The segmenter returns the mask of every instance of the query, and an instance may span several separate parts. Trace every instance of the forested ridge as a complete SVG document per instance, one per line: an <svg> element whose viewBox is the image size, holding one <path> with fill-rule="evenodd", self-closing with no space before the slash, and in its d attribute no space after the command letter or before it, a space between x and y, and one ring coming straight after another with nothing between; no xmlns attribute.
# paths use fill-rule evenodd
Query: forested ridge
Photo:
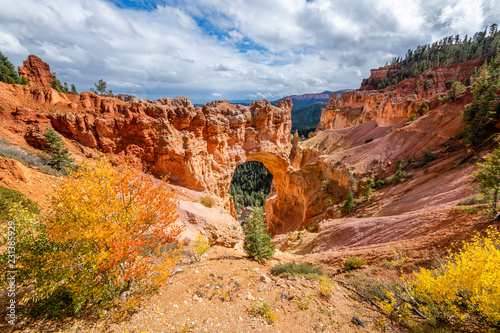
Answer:
<svg viewBox="0 0 500 333"><path fill-rule="evenodd" d="M463 38L459 35L452 35L430 44L419 45L416 49L409 49L404 58L398 57L393 58L390 65L387 63L385 67L389 67L389 72L388 77L377 83L369 80L364 81L364 85L372 84L377 89L382 89L388 86L402 81L410 77L414 77L427 70L434 67L447 66L486 56L493 58L498 52L500 44L500 35L497 24L493 24L482 31L477 32L472 36L465 35Z"/></svg>

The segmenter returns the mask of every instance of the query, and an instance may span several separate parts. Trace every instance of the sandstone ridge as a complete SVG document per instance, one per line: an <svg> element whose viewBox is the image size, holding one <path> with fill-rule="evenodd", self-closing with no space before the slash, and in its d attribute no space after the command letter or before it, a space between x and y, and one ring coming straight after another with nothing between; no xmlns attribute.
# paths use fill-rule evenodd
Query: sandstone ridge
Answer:
<svg viewBox="0 0 500 333"><path fill-rule="evenodd" d="M438 105L437 97L447 92L450 83L456 80L466 84L474 69L481 66L487 57L482 57L473 60L444 67L437 67L427 70L418 76L407 79L399 83L380 90L373 90L373 86L362 86L359 90L343 92L337 101L337 94L332 94L326 108L322 112L321 118L316 130L335 129L340 129L360 124L374 119L380 126L394 125L407 120L416 113L420 102L425 98L431 103L431 109ZM367 81L377 80L375 78L386 77L391 73L391 66L384 69L372 70L372 76Z"/></svg>
<svg viewBox="0 0 500 333"><path fill-rule="evenodd" d="M35 148L40 148L44 129L50 125L67 139L74 140L88 157L100 150L115 160L127 158L145 163L153 174L159 177L168 176L171 183L199 191L205 191L212 202L234 213L232 200L228 192L231 180L236 166L248 160L261 161L274 174L276 192L282 194L289 162L288 157L291 147L290 136L292 104L290 100L279 101L276 107L265 100L254 102L248 106L234 105L223 100L196 107L185 97L160 99L156 102L127 102L112 98L104 98L92 93L85 92L78 96L60 94L49 88L1 84L0 104L5 107L0 116L4 121L1 126L15 138L15 132L23 132L24 139Z"/></svg>

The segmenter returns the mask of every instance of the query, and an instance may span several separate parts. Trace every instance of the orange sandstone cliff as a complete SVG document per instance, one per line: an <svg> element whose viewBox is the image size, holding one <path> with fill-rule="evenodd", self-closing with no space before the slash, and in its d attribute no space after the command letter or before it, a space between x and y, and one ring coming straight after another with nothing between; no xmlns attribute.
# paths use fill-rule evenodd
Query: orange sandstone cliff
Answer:
<svg viewBox="0 0 500 333"><path fill-rule="evenodd" d="M394 125L405 121L417 112L419 104L423 98L430 100L430 108L438 106L437 96L446 93L450 84L454 80L466 83L475 68L480 67L486 58L485 57L445 67L436 67L428 70L416 77L410 78L381 90L370 90L365 86L355 91L344 92L337 101L336 96L331 96L326 108L322 111L321 119L316 130L339 129L356 125L372 120L376 121L378 125L383 126ZM388 77L391 67L389 66L382 73L380 68L371 74L377 77ZM367 81L376 80L371 76Z"/></svg>
<svg viewBox="0 0 500 333"><path fill-rule="evenodd" d="M228 189L236 166L248 160L262 161L274 175L276 192L285 193L282 187L288 166L288 156L291 148L290 137L292 103L288 100L280 101L276 108L265 100L252 103L248 106L233 105L225 101L213 102L197 108L186 98L164 98L154 103L125 102L114 98L104 98L87 92L75 97L58 93L49 88L1 84L0 104L5 108L0 113L3 136L13 140L21 134L25 141L35 148L40 148L43 141L43 132L48 125L68 139L74 141L84 154L90 156L97 151L102 151L116 160L127 158L142 161L155 176L168 176L171 183L193 190L204 191L217 205L234 212L233 204Z"/></svg>
<svg viewBox="0 0 500 333"><path fill-rule="evenodd" d="M31 85L35 85L39 86L44 87L50 86L53 79L53 76L50 70L50 66L44 62L38 57L34 55L29 55L27 59L23 62L23 66L18 66L18 71L19 75L25 77Z"/></svg>

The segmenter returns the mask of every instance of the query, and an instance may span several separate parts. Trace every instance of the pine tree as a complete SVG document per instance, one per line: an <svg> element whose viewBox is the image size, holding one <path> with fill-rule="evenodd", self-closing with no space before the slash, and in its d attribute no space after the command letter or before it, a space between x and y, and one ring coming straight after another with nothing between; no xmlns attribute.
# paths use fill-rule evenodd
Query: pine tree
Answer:
<svg viewBox="0 0 500 333"><path fill-rule="evenodd" d="M93 84L95 85L96 89L91 88L90 90L94 93L99 95L103 97L113 97L114 95L111 90L106 90L107 88L107 84L103 79L99 79L98 83Z"/></svg>
<svg viewBox="0 0 500 333"><path fill-rule="evenodd" d="M352 191L350 192L349 192L348 196L344 202L341 208L344 213L349 213L354 210L355 204L355 202Z"/></svg>
<svg viewBox="0 0 500 333"><path fill-rule="evenodd" d="M66 82L64 87L62 83L61 83L59 79L57 79L55 71L53 74L52 72L53 78L53 79L51 82L51 88L55 89L57 92L66 93L66 94L68 93L67 84Z"/></svg>
<svg viewBox="0 0 500 333"><path fill-rule="evenodd" d="M484 64L472 79L473 83L473 87L472 94L475 100L471 103L466 105L463 112L463 117L466 124L464 130L467 137L467 141L475 145L481 144L488 132L496 130L494 125L500 117L500 107L497 105L500 98L496 93L500 87L500 55L492 60L490 64Z"/></svg>
<svg viewBox="0 0 500 333"><path fill-rule="evenodd" d="M369 178L367 178L366 183L363 187L362 185L362 192L361 194L366 197L366 201L373 193L373 188L375 185L375 183L373 179Z"/></svg>
<svg viewBox="0 0 500 333"><path fill-rule="evenodd" d="M0 51L0 82L5 82L9 84L22 84L29 85L28 81L23 77L19 77L17 72L12 64L5 55L3 55Z"/></svg>
<svg viewBox="0 0 500 333"><path fill-rule="evenodd" d="M478 163L478 165L481 170L473 173L476 179L480 181L479 189L477 190L486 200L491 207L487 210L499 220L498 213L498 203L500 192L500 147L499 149L495 149L493 154L488 154L484 163Z"/></svg>
<svg viewBox="0 0 500 333"><path fill-rule="evenodd" d="M274 252L274 244L271 244L271 237L266 233L267 229L261 208L254 207L251 212L250 216L246 220L247 223L243 225L243 229L245 236L244 248L247 253L249 258L253 258L262 263L266 260L270 260Z"/></svg>
<svg viewBox="0 0 500 333"><path fill-rule="evenodd" d="M64 143L61 138L52 128L48 128L44 135L44 139L49 143L44 143L44 148L49 152L47 153L50 157L49 165L53 166L55 169L64 171L72 166L74 159L70 158L69 149L64 147Z"/></svg>

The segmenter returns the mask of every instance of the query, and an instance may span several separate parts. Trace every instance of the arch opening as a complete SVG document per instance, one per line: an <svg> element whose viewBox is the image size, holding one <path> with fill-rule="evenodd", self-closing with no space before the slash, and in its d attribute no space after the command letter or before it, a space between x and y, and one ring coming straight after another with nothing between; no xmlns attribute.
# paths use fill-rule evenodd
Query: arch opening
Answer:
<svg viewBox="0 0 500 333"><path fill-rule="evenodd" d="M233 175L228 193L232 196L235 210L238 217L240 219L245 211L250 207L259 207L264 209L266 202L266 198L271 191L271 187L273 182L273 175L262 162L256 161L246 161L246 162L237 166Z"/></svg>

